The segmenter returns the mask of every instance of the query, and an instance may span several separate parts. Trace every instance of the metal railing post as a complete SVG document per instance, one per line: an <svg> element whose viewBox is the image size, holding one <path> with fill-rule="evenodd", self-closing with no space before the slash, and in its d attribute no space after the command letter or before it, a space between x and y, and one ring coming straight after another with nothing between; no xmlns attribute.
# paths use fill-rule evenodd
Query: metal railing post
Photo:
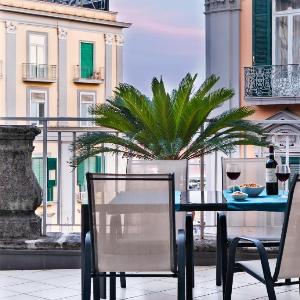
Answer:
<svg viewBox="0 0 300 300"><path fill-rule="evenodd" d="M62 144L61 146L62 141L61 136L61 132L58 132L58 155L57 162L58 166L57 175L57 223L60 224L61 224L61 189L62 163Z"/></svg>
<svg viewBox="0 0 300 300"><path fill-rule="evenodd" d="M72 225L76 224L75 223L75 219L76 201L75 189L76 187L76 180L75 175L76 177L75 170L72 170ZM74 132L72 133L73 139L73 146L76 140L76 132ZM73 161L75 158L75 153L73 150Z"/></svg>
<svg viewBox="0 0 300 300"><path fill-rule="evenodd" d="M204 182L205 173L204 166L204 156L201 156L200 161L200 187L201 191L203 191L205 187ZM202 210L200 213L200 238L203 239L204 239L205 228L205 224L204 213ZM204 129L203 125L201 128L201 134L203 133ZM201 200L204 201L204 199Z"/></svg>
<svg viewBox="0 0 300 300"><path fill-rule="evenodd" d="M47 198L48 194L47 183L48 179L47 160L47 129L48 131L47 124L47 120L42 121L43 127L43 211L42 230L42 234L45 235L47 234L47 203L48 199Z"/></svg>

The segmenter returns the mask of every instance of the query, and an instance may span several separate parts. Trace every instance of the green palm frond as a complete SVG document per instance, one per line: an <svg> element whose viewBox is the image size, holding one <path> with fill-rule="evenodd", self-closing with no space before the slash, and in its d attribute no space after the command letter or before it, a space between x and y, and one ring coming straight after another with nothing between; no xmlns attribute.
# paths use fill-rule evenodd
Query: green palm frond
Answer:
<svg viewBox="0 0 300 300"><path fill-rule="evenodd" d="M95 117L95 125L112 130L108 132L89 133L78 137L73 146L74 152L74 159L69 163L75 167L86 158L101 153L117 153L127 157L134 157L146 159L190 159L197 158L215 151L231 152L239 145L251 145L266 146L266 141L263 128L253 123L247 119L255 112L251 107L244 107L231 109L216 116L215 110L234 96L233 90L224 88L216 89L215 86L219 79L216 75L209 76L198 89L194 88L197 75L187 74L180 83L177 89L173 90L171 94L166 91L163 80L155 78L152 81L152 99L147 97L134 87L128 84L120 84L116 90L114 98L109 100L104 104L93 106L90 111ZM209 119L211 115L215 116Z"/></svg>

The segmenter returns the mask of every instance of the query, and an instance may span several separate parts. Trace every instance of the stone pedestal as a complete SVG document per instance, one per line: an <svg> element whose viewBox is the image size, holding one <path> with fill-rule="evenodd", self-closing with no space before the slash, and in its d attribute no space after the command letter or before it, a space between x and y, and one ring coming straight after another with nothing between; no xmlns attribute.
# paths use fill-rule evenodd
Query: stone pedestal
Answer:
<svg viewBox="0 0 300 300"><path fill-rule="evenodd" d="M36 136L41 132L38 128L31 126L0 126L0 238L28 238L33 239L41 236L41 218L36 215L35 211L42 201L42 191L34 174L32 168L32 162L33 142Z"/></svg>

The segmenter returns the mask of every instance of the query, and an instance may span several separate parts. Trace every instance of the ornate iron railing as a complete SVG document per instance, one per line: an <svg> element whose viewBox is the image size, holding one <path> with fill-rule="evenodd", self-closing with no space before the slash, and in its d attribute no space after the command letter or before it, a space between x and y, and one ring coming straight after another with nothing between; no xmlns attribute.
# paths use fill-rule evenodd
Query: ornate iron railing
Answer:
<svg viewBox="0 0 300 300"><path fill-rule="evenodd" d="M106 10L108 11L109 9L109 0L41 0L47 2L63 4L73 6L89 8L93 9Z"/></svg>
<svg viewBox="0 0 300 300"><path fill-rule="evenodd" d="M271 65L269 66L260 66L246 67L244 72L245 80L245 98L258 97L300 97L300 65Z"/></svg>

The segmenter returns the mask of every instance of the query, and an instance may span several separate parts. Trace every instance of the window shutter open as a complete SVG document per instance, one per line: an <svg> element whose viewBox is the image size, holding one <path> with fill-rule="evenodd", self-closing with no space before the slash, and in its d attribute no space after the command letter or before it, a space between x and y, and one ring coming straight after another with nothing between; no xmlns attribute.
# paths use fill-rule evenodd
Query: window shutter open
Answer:
<svg viewBox="0 0 300 300"><path fill-rule="evenodd" d="M81 45L81 78L91 78L93 74L94 64L94 46L92 43L88 43L82 42Z"/></svg>
<svg viewBox="0 0 300 300"><path fill-rule="evenodd" d="M253 0L253 65L272 65L272 0Z"/></svg>

